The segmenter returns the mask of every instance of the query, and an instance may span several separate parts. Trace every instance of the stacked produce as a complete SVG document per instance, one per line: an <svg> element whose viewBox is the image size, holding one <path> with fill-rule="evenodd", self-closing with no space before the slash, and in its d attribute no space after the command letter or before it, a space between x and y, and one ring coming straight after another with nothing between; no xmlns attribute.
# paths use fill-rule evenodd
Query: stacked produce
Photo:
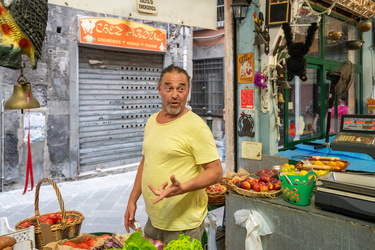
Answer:
<svg viewBox="0 0 375 250"><path fill-rule="evenodd" d="M31 226L37 226L41 224L39 223L43 223L48 224L52 226L53 225L62 223L62 213L60 212L53 212L41 216L35 221L33 222L29 221L25 221L20 224L19 227L22 228L27 228ZM74 220L74 218L67 216L67 222L73 222Z"/></svg>
<svg viewBox="0 0 375 250"><path fill-rule="evenodd" d="M301 169L299 172L294 165L288 164L284 164L281 169L281 171L288 175L304 176L309 173L309 171L315 172L318 176L324 175L325 174L329 172L331 171L329 170L325 170L321 169L317 170L318 169L311 169L309 170Z"/></svg>
<svg viewBox="0 0 375 250"><path fill-rule="evenodd" d="M75 238L67 240L63 240L59 242L55 242L47 244L44 249L48 250L51 249L59 249L59 246L69 247L71 248L62 248L71 250L76 249L102 250L109 249L130 249L135 250L139 249L150 250L163 250L164 245L161 241L157 240L153 240L145 237L139 232L133 232L135 233L122 235L118 234L109 235L111 234L105 234L98 236L91 234L82 234Z"/></svg>
<svg viewBox="0 0 375 250"><path fill-rule="evenodd" d="M247 190L252 190L256 192L268 192L274 190L280 190L281 186L280 182L277 177L278 171L279 170L263 169L265 170L260 170L255 173L256 177L245 177L244 179L238 178L236 178L232 179L233 184L240 188Z"/></svg>

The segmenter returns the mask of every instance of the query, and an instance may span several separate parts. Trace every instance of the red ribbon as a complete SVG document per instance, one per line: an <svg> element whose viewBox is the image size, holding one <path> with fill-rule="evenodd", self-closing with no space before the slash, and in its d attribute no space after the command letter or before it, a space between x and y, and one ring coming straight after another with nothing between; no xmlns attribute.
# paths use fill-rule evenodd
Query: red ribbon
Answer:
<svg viewBox="0 0 375 250"><path fill-rule="evenodd" d="M22 194L24 194L26 193L29 181L30 178L30 182L31 188L29 191L32 191L34 187L34 180L32 162L31 144L30 133L30 107L29 107L28 111L29 115L28 120L28 140L27 145L28 153L27 158L26 173L26 177L25 181L24 190ZM30 93L29 91L28 94L27 100L29 103L30 106Z"/></svg>

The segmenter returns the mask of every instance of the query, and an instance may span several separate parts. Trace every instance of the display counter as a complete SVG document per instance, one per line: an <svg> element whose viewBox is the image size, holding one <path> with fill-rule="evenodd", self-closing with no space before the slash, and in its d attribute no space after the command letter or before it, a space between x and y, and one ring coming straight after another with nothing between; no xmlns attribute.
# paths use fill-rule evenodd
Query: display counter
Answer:
<svg viewBox="0 0 375 250"><path fill-rule="evenodd" d="M269 224L273 232L269 235L261 236L262 245L264 250L303 249L325 249L334 250L375 249L375 223L354 218L323 210L315 206L314 195L309 206L299 206L288 203L279 196L274 199L268 198L257 198L242 196L230 190L226 195L226 214L225 218L226 224L226 234L225 241L226 249L231 250L245 249L246 228L240 226L235 223L234 213L239 210L243 209L254 210L262 214Z"/></svg>

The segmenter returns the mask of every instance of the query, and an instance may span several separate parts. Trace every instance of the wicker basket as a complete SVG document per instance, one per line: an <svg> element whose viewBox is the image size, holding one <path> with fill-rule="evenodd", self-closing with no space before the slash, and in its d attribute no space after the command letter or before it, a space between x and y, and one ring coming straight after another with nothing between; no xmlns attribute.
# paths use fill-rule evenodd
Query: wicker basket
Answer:
<svg viewBox="0 0 375 250"><path fill-rule="evenodd" d="M51 179L45 178L38 182L35 193L35 200L34 204L35 210L35 216L26 219L17 223L15 227L17 231L23 228L19 227L22 223L28 221L36 225L38 225L38 218L44 215L48 215L48 213L40 215L39 208L39 191L42 183L47 182L52 185L56 193L60 207L63 219L61 223L57 224L51 225L51 231L55 241L58 241L67 238L78 236L80 233L81 226L84 219L83 214L77 211L71 211L73 210L66 211L64 205L63 199L57 186ZM44 240L42 236L42 231L40 226L36 226L35 229L35 243L37 249L42 249L45 244ZM75 219L75 220L67 222L68 217Z"/></svg>
<svg viewBox="0 0 375 250"><path fill-rule="evenodd" d="M237 187L231 180L229 183L231 189L237 193L245 196L252 197L261 197L270 198L274 198L280 194L281 193L281 189L279 190L273 190L266 192L257 192L253 190L248 190Z"/></svg>
<svg viewBox="0 0 375 250"><path fill-rule="evenodd" d="M224 192L207 193L208 197L208 204L211 205L220 205L225 204L225 195L226 191L222 191Z"/></svg>

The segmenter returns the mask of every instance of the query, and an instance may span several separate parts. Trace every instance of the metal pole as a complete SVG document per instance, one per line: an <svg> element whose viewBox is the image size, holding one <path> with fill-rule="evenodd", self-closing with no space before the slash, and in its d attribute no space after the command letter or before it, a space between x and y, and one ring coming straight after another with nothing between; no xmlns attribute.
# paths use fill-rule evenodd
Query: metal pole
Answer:
<svg viewBox="0 0 375 250"><path fill-rule="evenodd" d="M208 110L207 113L208 116L206 118L207 125L208 125L211 131L212 131L212 123L213 119L211 115L212 115L212 111L210 110Z"/></svg>

